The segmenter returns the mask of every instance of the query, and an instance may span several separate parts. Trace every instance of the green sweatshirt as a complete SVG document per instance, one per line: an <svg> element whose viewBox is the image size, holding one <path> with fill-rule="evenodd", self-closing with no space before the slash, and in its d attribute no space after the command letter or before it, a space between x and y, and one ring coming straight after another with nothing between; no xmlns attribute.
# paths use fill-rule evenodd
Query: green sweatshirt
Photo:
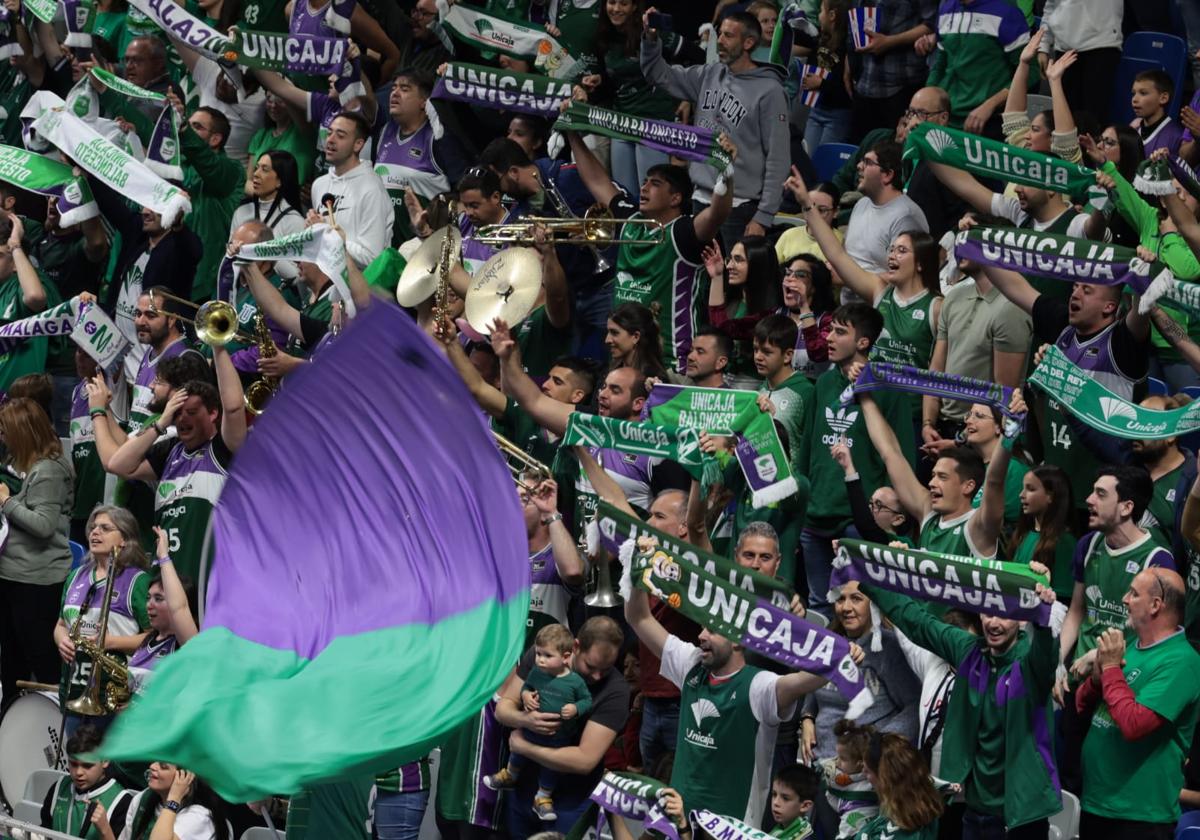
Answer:
<svg viewBox="0 0 1200 840"><path fill-rule="evenodd" d="M860 588L913 643L934 653L956 668L956 678L945 719L940 776L950 782L962 784L968 808L981 813L1002 816L1008 830L1057 813L1061 808L1061 793L1051 743L1052 710L1050 694L1058 662L1058 642L1049 628L1033 626L1031 632L1023 632L1005 654L990 655L983 638L940 621L913 599L864 583Z"/></svg>
<svg viewBox="0 0 1200 840"><path fill-rule="evenodd" d="M1100 168L1112 177L1116 185L1113 197L1116 208L1138 232L1141 245L1156 254L1159 261L1166 265L1179 280L1192 280L1200 277L1200 263L1182 235L1176 232L1161 233L1159 211L1145 200L1119 172L1110 160ZM1151 340L1160 361L1164 363L1182 362L1182 357L1163 337L1156 326L1151 329ZM1191 320L1185 313L1165 305L1159 305L1171 318L1186 328L1190 339L1200 342L1200 321Z"/></svg>
<svg viewBox="0 0 1200 840"><path fill-rule="evenodd" d="M758 393L768 395L775 409L774 419L781 424L788 437L787 445L790 455L790 465L794 475L802 475L806 464L799 459L809 448L807 437L813 430L814 385L802 371L795 371L777 387L773 387L766 381L761 382Z"/></svg>
<svg viewBox="0 0 1200 840"><path fill-rule="evenodd" d="M1029 41L1029 27L1022 12L1007 0L975 0L965 3L961 0L955 4L943 3L939 10L937 48L927 84L945 89L951 100L951 125L960 127L970 112L990 97L1007 88L1019 61L1021 49ZM1003 109L1003 103L993 113L1000 113Z"/></svg>
<svg viewBox="0 0 1200 840"><path fill-rule="evenodd" d="M578 730L581 719L590 711L592 704L592 696L585 681L576 671L570 669L565 675L555 675L549 674L535 666L531 671L521 691L536 691L538 695L538 711L549 713L560 713L565 705L572 704L576 705L576 714L574 718L564 721L564 731L567 733Z"/></svg>

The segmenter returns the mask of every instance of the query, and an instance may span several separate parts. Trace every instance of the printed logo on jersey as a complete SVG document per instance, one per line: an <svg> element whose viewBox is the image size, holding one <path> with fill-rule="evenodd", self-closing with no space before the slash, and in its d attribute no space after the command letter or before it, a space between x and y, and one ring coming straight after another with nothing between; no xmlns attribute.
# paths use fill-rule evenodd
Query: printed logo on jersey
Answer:
<svg viewBox="0 0 1200 840"><path fill-rule="evenodd" d="M1099 401L1105 421L1111 420L1114 416L1121 417L1137 420L1136 410L1127 403L1120 399L1115 397L1101 397Z"/></svg>
<svg viewBox="0 0 1200 840"><path fill-rule="evenodd" d="M1126 572L1130 574L1136 575L1140 570L1138 564L1134 561L1128 561L1126 565Z"/></svg>
<svg viewBox="0 0 1200 840"><path fill-rule="evenodd" d="M913 320L923 321L925 318L925 310L918 309L913 311L911 316Z"/></svg>
<svg viewBox="0 0 1200 840"><path fill-rule="evenodd" d="M712 701L707 698L701 698L691 704L690 708L696 723L696 727L686 726L685 739L693 745L707 749L716 749L717 745L714 736L703 731L705 720L721 718L720 712Z"/></svg>

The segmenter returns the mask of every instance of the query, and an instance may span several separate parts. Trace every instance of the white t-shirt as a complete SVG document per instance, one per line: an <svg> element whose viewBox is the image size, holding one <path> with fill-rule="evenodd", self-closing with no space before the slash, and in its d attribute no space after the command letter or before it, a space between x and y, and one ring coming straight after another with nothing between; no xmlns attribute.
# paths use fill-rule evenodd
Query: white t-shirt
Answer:
<svg viewBox="0 0 1200 840"><path fill-rule="evenodd" d="M895 237L904 232L914 230L928 232L929 228L923 209L906 195L902 194L885 204L879 206L865 196L855 203L846 231L844 243L847 254L864 270L874 274L886 271L888 250ZM859 299L847 288L843 288L842 303Z"/></svg>
<svg viewBox="0 0 1200 840"><path fill-rule="evenodd" d="M189 805L179 811L176 815L173 831L178 840L215 840L216 835L211 813L207 808L199 805ZM127 820L118 840L131 840L133 827L132 823L143 796L157 796L149 789L139 792L130 804ZM155 822L162 812L162 805L157 805Z"/></svg>
<svg viewBox="0 0 1200 840"><path fill-rule="evenodd" d="M770 783L770 775L778 726L782 720L789 720L795 715L796 703L787 709L782 717L779 713L776 686L779 675L766 671L761 671L752 678L750 689L750 708L759 725L755 745L755 760L753 776L748 780L749 794L746 813L742 815L732 815L752 825L760 825L764 814ZM662 651L660 674L683 691L684 682L689 672L700 662L701 652L699 647L683 641L674 635L669 635Z"/></svg>

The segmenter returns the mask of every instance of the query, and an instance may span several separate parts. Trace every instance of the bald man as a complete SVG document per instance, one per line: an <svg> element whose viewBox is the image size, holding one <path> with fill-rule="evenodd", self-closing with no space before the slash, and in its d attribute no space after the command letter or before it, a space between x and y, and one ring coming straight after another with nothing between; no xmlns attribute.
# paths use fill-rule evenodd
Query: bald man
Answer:
<svg viewBox="0 0 1200 840"><path fill-rule="evenodd" d="M1186 591L1181 576L1171 569L1152 567L1137 573L1123 599L1136 643L1128 647L1123 631L1109 627L1099 638L1093 675L1076 692L1077 709L1082 715L1096 707L1083 746L1083 794L1080 840L1171 839L1180 812L1178 797L1184 782L1183 766L1200 710L1200 657L1186 640L1182 626Z"/></svg>
<svg viewBox="0 0 1200 840"><path fill-rule="evenodd" d="M925 212L930 234L937 240L947 231L956 228L958 221L969 209L966 203L939 180L928 166L921 164L915 168L906 189L907 193ZM947 125L950 118L950 97L943 88L930 86L919 89L911 98L905 117L897 132L898 136L904 136L916 126L926 122Z"/></svg>

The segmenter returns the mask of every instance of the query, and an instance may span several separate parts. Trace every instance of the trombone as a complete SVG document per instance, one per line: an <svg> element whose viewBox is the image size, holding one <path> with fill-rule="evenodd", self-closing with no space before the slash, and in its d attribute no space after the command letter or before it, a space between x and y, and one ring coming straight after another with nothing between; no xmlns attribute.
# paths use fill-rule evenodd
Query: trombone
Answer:
<svg viewBox="0 0 1200 840"><path fill-rule="evenodd" d="M236 311L231 304L220 300L209 301L203 304L197 304L189 300L164 292L156 292L167 300L193 308L195 312L191 318L175 313L165 313L193 326L198 340L212 347L222 347L234 340L247 344L257 343L257 337L238 331L238 320Z"/></svg>
<svg viewBox="0 0 1200 840"><path fill-rule="evenodd" d="M504 458L516 486L530 493L543 482L552 478L552 474L549 468L535 459L507 438L493 431L495 442L501 454Z"/></svg>
<svg viewBox="0 0 1200 840"><path fill-rule="evenodd" d="M604 208L593 207L586 212L583 218L524 217L515 222L482 226L474 240L483 244L509 246L530 246L536 243L533 233L535 225L546 228L548 241L555 245L573 245L603 249L612 245L631 244L659 244L664 241L665 228L660 222L644 218L616 219ZM622 228L631 233L628 237L618 236Z"/></svg>

